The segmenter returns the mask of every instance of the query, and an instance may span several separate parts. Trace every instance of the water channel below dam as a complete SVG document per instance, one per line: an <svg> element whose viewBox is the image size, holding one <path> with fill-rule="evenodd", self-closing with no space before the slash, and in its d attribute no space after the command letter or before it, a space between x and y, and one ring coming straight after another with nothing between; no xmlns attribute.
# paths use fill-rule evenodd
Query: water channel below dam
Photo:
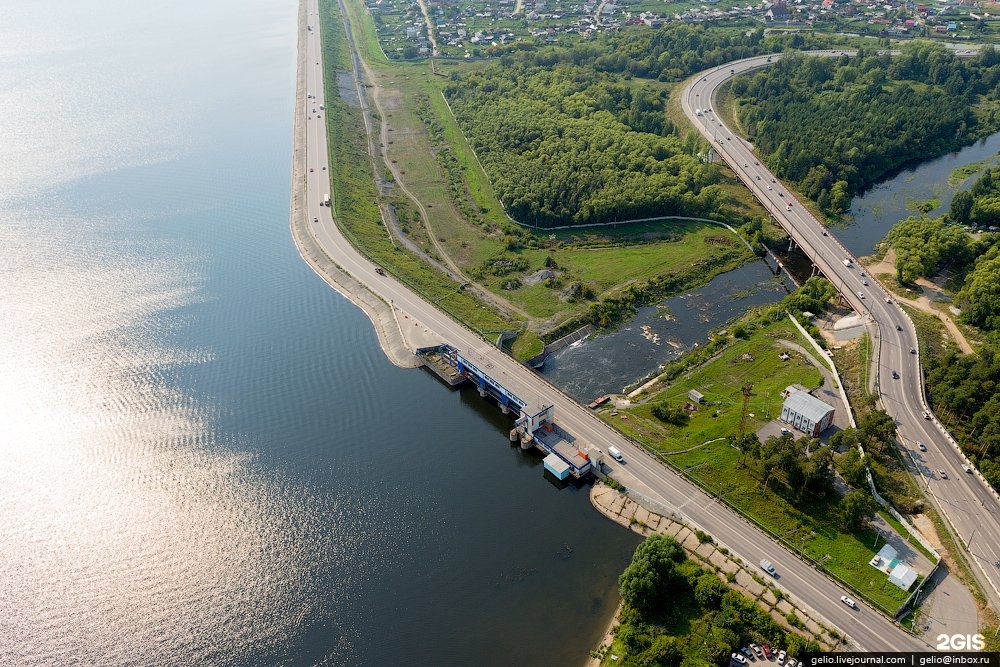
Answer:
<svg viewBox="0 0 1000 667"><path fill-rule="evenodd" d="M777 278L764 262L755 260L735 270L719 275L705 285L666 299L656 305L640 308L635 317L611 331L601 332L550 355L541 373L584 404L602 394L618 392L707 340L708 333L727 324L750 308L777 302L795 287L787 277ZM947 213L954 193L970 187L979 174L950 181L951 174L960 167L974 163L997 164L1000 149L1000 132L962 149L932 160L903 168L855 199L844 222L830 229L857 256L869 255L897 221L918 213L917 206L932 199L938 204L925 215L936 217ZM788 265L808 277L809 261L798 253L791 255Z"/></svg>

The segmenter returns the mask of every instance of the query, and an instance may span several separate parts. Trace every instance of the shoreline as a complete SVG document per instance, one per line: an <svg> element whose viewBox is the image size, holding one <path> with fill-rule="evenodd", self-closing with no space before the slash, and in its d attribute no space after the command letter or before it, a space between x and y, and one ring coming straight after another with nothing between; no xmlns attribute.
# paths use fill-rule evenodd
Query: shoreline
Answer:
<svg viewBox="0 0 1000 667"><path fill-rule="evenodd" d="M836 650L842 643L851 647L851 640L835 638L830 632L832 624L802 601L784 591L780 598L774 593L777 588L773 582L762 579L751 565L747 564L716 540L704 543L698 538L696 530L678 517L659 513L644 506L626 493L618 492L602 483L593 485L588 495L593 509L625 529L645 537L657 533L674 537L687 553L688 557L704 567L714 568L725 586L737 591L766 609L774 620L786 631L814 639L826 651ZM585 663L586 667L599 667L607 650L612 644L622 607L620 600L601 640L593 650L603 657L590 655ZM792 612L804 623L801 628L793 628L786 617Z"/></svg>
<svg viewBox="0 0 1000 667"><path fill-rule="evenodd" d="M293 126L293 147L291 177L290 229L293 241L303 261L328 285L363 311L372 323L382 350L391 363L401 368L416 368L421 363L403 337L393 307L340 267L322 250L308 229L308 214L304 205L306 194L306 125L304 115L298 111L305 107L306 93L305 73L306 69L306 41L309 35L306 0L299 1L296 67L295 115Z"/></svg>

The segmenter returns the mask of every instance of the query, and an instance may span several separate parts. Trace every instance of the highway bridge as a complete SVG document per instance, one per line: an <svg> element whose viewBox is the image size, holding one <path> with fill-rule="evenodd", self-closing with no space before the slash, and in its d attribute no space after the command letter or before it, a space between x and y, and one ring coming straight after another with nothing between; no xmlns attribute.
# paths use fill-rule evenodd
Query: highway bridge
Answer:
<svg viewBox="0 0 1000 667"><path fill-rule="evenodd" d="M950 524L954 534L966 548L974 570L994 608L1000 610L1000 557L1000 498L975 472L965 472L969 462L939 424L925 401L916 332L911 320L874 276L869 276L846 248L793 195L763 164L751 145L733 131L716 112L715 102L719 89L732 78L779 61L780 53L738 60L703 72L691 78L682 94L682 109L702 135L712 142L715 151L828 280L832 282L852 308L869 318L877 326L876 384L883 407L895 419L901 446L919 475L919 481ZM808 53L817 57L855 56L851 51L817 51ZM921 451L917 443L923 443L928 451Z"/></svg>

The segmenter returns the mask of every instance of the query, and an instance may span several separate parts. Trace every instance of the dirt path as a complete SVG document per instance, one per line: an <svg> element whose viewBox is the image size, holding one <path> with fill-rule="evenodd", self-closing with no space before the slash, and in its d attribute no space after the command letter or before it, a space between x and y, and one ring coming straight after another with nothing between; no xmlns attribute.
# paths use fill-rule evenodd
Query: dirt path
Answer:
<svg viewBox="0 0 1000 667"><path fill-rule="evenodd" d="M910 298L894 294L897 301L904 303L936 317L942 322L963 353L971 354L975 351L962 332L947 313L937 308L933 304L946 304L952 302L938 286L927 280L922 278L917 280L917 284L926 291L938 297L933 299L924 294L914 298ZM882 261L867 267L870 275L889 274L895 275L895 249L890 249Z"/></svg>
<svg viewBox="0 0 1000 667"><path fill-rule="evenodd" d="M433 57L439 55L439 51L434 32L429 10L426 4L425 0L418 0L425 22L427 28L428 38L431 44L431 53Z"/></svg>
<svg viewBox="0 0 1000 667"><path fill-rule="evenodd" d="M347 34L355 70L355 84L362 106L374 179L378 179L378 170L376 166L376 154L380 157L384 167L391 172L396 185L416 205L428 235L442 261L448 268L451 279L460 284L466 284L480 300L491 304L502 313L515 313L527 320L530 326L537 321L526 312L502 297L491 292L465 275L438 240L433 228L427 208L406 185L402 172L388 157L385 147L389 145L389 131L388 116L383 106L384 88L378 76L360 54L352 30L348 27ZM367 96L379 118L378 145L365 102ZM347 8L341 3L342 12L348 17ZM422 1L421 6L425 11L425 19L430 20Z"/></svg>

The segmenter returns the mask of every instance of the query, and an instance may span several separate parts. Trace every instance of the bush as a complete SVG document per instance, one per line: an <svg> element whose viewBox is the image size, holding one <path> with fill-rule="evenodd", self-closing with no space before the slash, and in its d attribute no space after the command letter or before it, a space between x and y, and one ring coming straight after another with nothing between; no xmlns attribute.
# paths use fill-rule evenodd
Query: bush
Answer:
<svg viewBox="0 0 1000 667"><path fill-rule="evenodd" d="M653 406L651 410L653 416L662 421L677 426L683 426L689 423L689 418L687 413L682 406L672 406L665 402Z"/></svg>

